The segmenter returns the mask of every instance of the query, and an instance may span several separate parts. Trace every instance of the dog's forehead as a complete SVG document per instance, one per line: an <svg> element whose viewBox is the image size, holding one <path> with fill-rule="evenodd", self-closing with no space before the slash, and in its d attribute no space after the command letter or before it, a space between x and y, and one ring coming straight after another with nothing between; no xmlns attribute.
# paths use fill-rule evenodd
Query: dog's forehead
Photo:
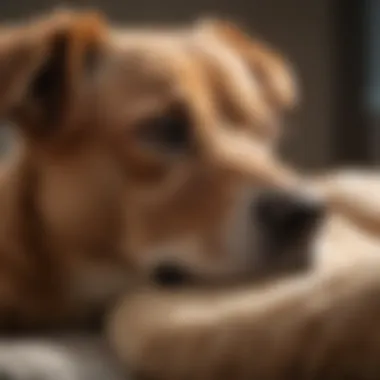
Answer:
<svg viewBox="0 0 380 380"><path fill-rule="evenodd" d="M204 35L194 28L176 29L139 29L133 30L113 29L110 34L111 50L114 54L114 63L129 74L134 74L136 79L141 73L144 80L152 80L160 78L168 81L179 80L185 76L187 72L192 71L192 77L196 71L206 76L216 69L220 71L241 71L245 77L245 82L253 79L252 74L242 58L232 49L220 40Z"/></svg>
<svg viewBox="0 0 380 380"><path fill-rule="evenodd" d="M172 32L157 30L113 30L110 35L111 47L119 63L126 67L136 65L136 68L146 68L148 65L152 70L161 71L168 71L178 65L185 52L189 39L189 34L180 31L176 32Z"/></svg>
<svg viewBox="0 0 380 380"><path fill-rule="evenodd" d="M188 59L186 51L188 43L187 33L162 31L160 30L114 30L110 33L109 56L109 62L111 69L109 73L117 80L117 84L123 86L127 93L136 95L137 94L152 97L156 95L162 98L169 96L174 96L174 92L179 92L179 87L181 80L180 72L184 70Z"/></svg>
<svg viewBox="0 0 380 380"><path fill-rule="evenodd" d="M128 98L128 112L134 112L133 110L164 107L170 102L180 99L190 105L195 114L207 113L211 111L213 119L228 119L232 113L235 122L242 125L253 125L258 120L266 120L268 111L256 79L249 67L242 57L226 44L219 40L200 33L195 28L182 29L164 29L118 30L114 29L110 34L110 48L111 72L117 88L122 88L124 101Z"/></svg>

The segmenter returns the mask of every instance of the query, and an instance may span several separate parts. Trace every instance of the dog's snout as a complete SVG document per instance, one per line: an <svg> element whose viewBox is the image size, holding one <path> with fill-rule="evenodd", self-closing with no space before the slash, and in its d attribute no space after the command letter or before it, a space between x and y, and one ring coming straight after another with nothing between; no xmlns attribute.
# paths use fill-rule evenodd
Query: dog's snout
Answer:
<svg viewBox="0 0 380 380"><path fill-rule="evenodd" d="M286 237L297 235L306 232L314 227L316 223L322 216L324 208L322 203L317 200L296 194L271 191L262 193L254 203L254 210L255 220L262 224L266 230L276 234L276 238L282 235Z"/></svg>

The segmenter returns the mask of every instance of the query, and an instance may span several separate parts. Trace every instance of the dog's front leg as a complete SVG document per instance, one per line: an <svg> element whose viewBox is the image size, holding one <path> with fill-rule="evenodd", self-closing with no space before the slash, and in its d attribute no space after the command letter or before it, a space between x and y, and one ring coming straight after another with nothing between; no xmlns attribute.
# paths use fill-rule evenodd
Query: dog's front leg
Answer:
<svg viewBox="0 0 380 380"><path fill-rule="evenodd" d="M109 337L117 355L126 366L139 379L155 379L176 380L185 378L190 380L249 379L284 380L292 379L305 380L324 380L349 379L371 380L380 378L379 356L380 352L380 264L379 257L375 256L367 261L333 271L285 279L264 286L250 285L241 289L186 290L173 292L146 291L126 298L115 311L114 316L110 318Z"/></svg>

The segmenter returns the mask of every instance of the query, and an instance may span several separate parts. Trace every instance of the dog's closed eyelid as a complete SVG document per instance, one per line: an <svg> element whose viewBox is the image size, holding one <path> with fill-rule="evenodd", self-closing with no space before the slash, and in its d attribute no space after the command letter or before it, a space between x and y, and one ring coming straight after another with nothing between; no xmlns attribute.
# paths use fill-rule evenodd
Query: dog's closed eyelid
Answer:
<svg viewBox="0 0 380 380"><path fill-rule="evenodd" d="M174 152L181 153L188 151L193 142L192 129L192 122L185 108L180 105L176 105L171 107L167 110L159 114L150 117L139 122L137 126L136 133L139 142L149 146L150 147L164 149L170 153Z"/></svg>

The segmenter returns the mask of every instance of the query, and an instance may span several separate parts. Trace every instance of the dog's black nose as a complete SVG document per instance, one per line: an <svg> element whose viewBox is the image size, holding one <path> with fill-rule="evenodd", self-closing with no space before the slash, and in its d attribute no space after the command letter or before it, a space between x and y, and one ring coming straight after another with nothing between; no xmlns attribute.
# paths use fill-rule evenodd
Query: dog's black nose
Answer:
<svg viewBox="0 0 380 380"><path fill-rule="evenodd" d="M260 223L264 228L264 230L276 239L286 240L302 236L306 233L312 231L324 213L324 208L322 203L315 199L304 197L297 194L275 191L266 191L259 195L258 199L254 202L253 209L255 223Z"/></svg>

